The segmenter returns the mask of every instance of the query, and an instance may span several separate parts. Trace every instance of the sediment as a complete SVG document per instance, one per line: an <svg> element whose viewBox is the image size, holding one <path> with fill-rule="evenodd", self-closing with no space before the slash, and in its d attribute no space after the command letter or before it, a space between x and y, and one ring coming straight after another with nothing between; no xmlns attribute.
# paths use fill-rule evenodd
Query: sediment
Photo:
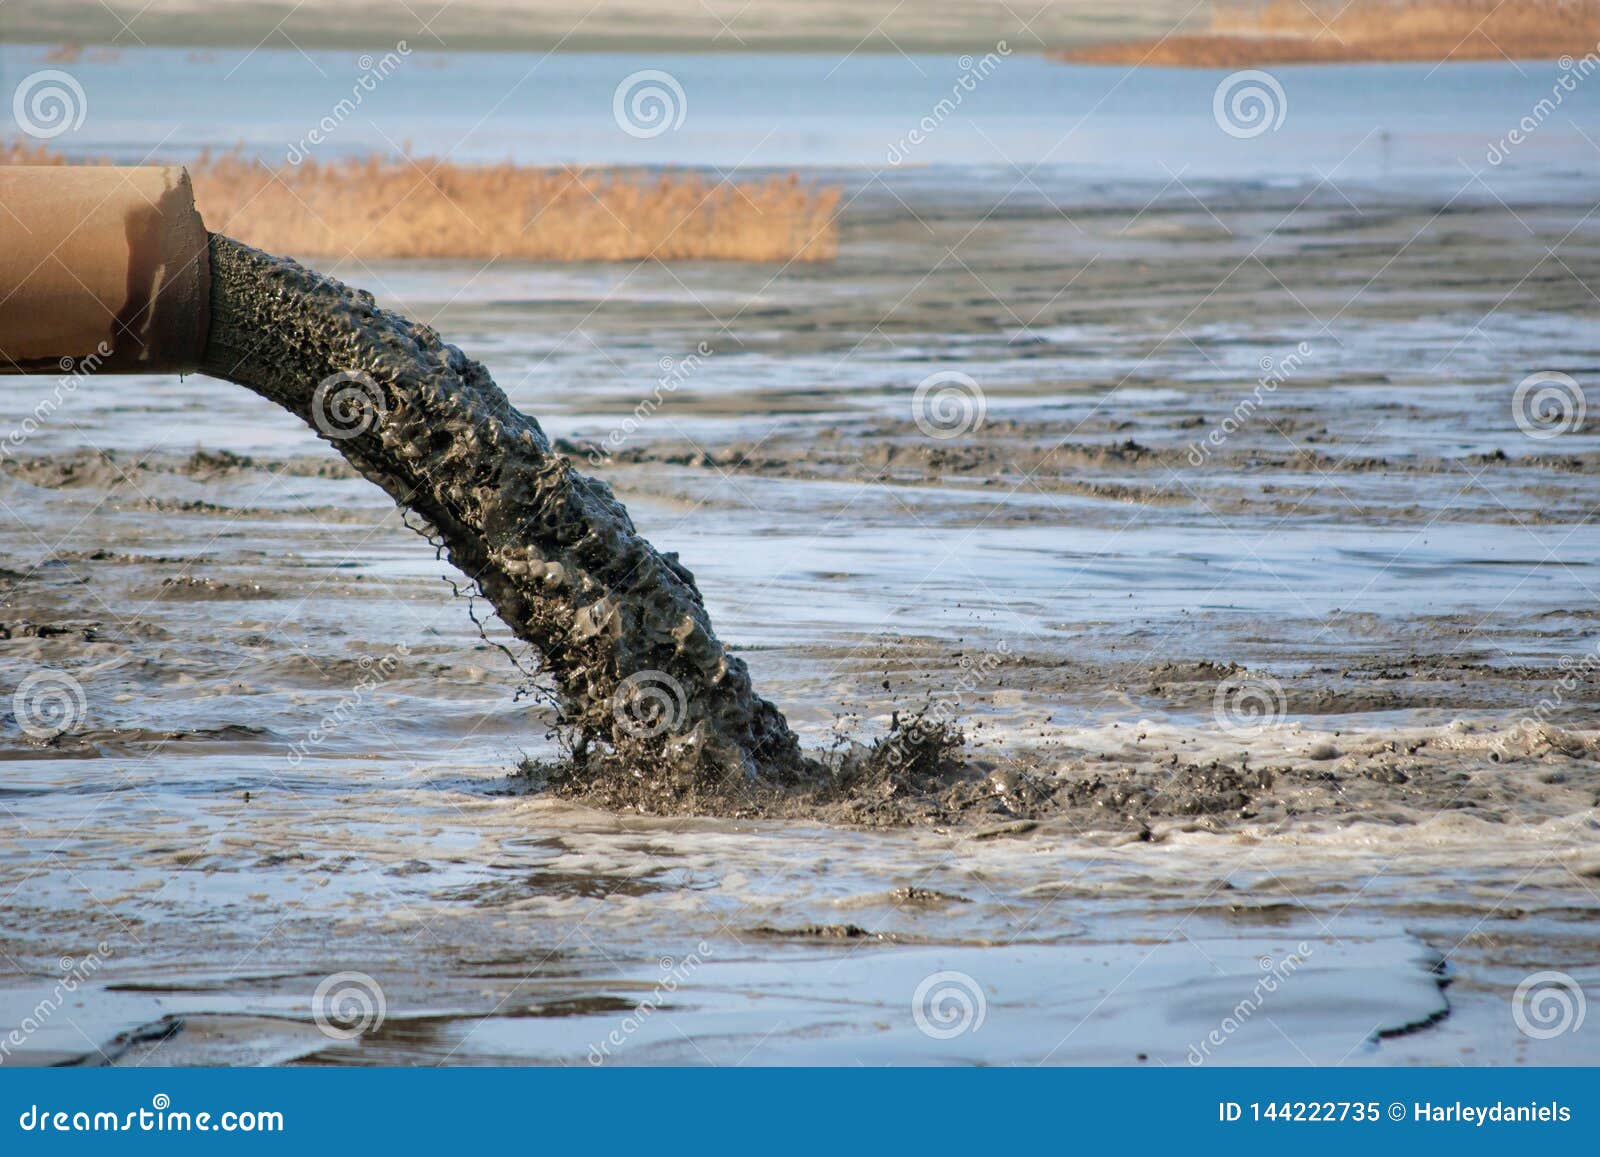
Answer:
<svg viewBox="0 0 1600 1157"><path fill-rule="evenodd" d="M581 475L550 443L537 421L514 408L483 366L440 339L433 329L377 307L370 294L216 234L210 240L212 321L202 370L247 387L310 423L359 472L425 521L453 564L473 581L511 630L535 648L554 683L561 724L574 736L570 776L623 774L650 780L654 794L679 796L781 785L802 778L809 767L780 710L754 692L748 668L717 639L692 573L671 553L658 552L638 532L607 484Z"/></svg>

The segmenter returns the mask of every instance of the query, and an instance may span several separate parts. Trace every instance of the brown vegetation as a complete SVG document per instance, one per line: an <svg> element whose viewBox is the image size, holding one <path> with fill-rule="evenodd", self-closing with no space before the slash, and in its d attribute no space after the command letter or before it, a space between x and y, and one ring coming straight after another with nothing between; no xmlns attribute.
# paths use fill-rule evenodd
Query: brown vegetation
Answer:
<svg viewBox="0 0 1600 1157"><path fill-rule="evenodd" d="M1567 54L1582 56L1600 47L1600 0L1261 0L1214 4L1206 31L1148 40L1095 44L1062 55L1075 62L1231 68L1272 64L1353 61L1445 61L1555 58Z"/></svg>
<svg viewBox="0 0 1600 1157"><path fill-rule="evenodd" d="M421 157L301 163L273 168L235 153L202 156L189 164L198 206L209 228L270 252L298 257L521 259L551 261L664 259L669 260L817 261L834 257L837 245L837 189L802 184L794 175L738 184L696 174L578 168L543 169L512 165L470 166ZM0 164L68 164L49 150L23 143L0 148Z"/></svg>

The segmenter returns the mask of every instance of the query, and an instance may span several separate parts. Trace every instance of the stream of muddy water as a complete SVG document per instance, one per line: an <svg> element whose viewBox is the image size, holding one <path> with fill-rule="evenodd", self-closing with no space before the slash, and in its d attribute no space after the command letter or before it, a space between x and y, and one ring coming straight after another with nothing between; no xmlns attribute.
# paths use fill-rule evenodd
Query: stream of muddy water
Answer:
<svg viewBox="0 0 1600 1157"><path fill-rule="evenodd" d="M961 720L966 779L922 795L887 777L846 807L657 816L542 789L537 769L563 756L548 695L515 696L538 662L378 490L277 405L210 377L18 382L16 414L65 391L0 466L0 666L8 689L43 671L71 728L14 709L0 734L0 1025L31 1025L4 1063L1363 1063L1594 1062L1596 1028L1530 1034L1517 986L1550 971L1593 993L1600 980L1596 638L1600 441L1583 422L1553 433L1517 406L1517 384L1538 371L1593 376L1600 239L1588 206L1556 196L1319 183L984 189L911 175L850 188L837 263L808 267L335 265L328 269L467 350L576 466L610 485L643 535L694 573L715 630L812 752L882 737L898 712Z"/></svg>

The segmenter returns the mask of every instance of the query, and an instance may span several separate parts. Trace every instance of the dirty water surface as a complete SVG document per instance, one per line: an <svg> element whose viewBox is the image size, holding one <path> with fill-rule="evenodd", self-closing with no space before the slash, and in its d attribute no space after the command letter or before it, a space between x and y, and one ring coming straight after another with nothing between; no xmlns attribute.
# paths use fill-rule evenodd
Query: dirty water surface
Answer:
<svg viewBox="0 0 1600 1157"><path fill-rule="evenodd" d="M1496 201L1381 190L1206 186L1203 206L1173 190L1097 190L1092 209L1072 214L914 183L856 197L832 266L470 268L443 263L327 269L470 352L575 469L608 485L642 536L693 576L716 635L814 756L914 737L831 798L663 798L572 777L551 672L381 490L278 405L212 377L87 380L0 465L0 666L8 689L43 671L68 674L65 732L15 700L0 733L0 1025L31 1025L4 1063L628 1064L935 1063L1593 1063L1596 1026L1540 1037L1520 1028L1512 993L1531 974L1556 970L1593 995L1600 897L1595 651L1600 443L1586 425L1541 438L1523 431L1512 394L1528 373L1600 365L1589 313L1600 262L1594 219L1558 200ZM22 414L59 384L20 381Z"/></svg>

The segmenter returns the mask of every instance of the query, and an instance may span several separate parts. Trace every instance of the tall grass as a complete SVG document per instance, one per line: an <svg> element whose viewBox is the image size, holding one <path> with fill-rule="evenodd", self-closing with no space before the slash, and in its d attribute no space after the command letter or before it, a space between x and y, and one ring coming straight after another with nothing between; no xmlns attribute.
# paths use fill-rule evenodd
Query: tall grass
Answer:
<svg viewBox="0 0 1600 1157"><path fill-rule="evenodd" d="M1586 54L1600 48L1600 0L1230 0L1213 4L1206 31L1172 36L1158 42L1123 42L1090 46L1066 55L1070 59L1093 62L1232 67L1277 63L1349 61L1433 61L1489 59L1537 59Z"/></svg>
<svg viewBox="0 0 1600 1157"><path fill-rule="evenodd" d="M234 152L201 156L188 165L206 227L275 253L306 257L516 259L550 261L662 260L819 261L836 255L838 190L801 183L795 175L735 184L685 172L462 165L425 157L375 158L271 167ZM14 143L0 150L0 163L52 164L66 161L44 148Z"/></svg>

